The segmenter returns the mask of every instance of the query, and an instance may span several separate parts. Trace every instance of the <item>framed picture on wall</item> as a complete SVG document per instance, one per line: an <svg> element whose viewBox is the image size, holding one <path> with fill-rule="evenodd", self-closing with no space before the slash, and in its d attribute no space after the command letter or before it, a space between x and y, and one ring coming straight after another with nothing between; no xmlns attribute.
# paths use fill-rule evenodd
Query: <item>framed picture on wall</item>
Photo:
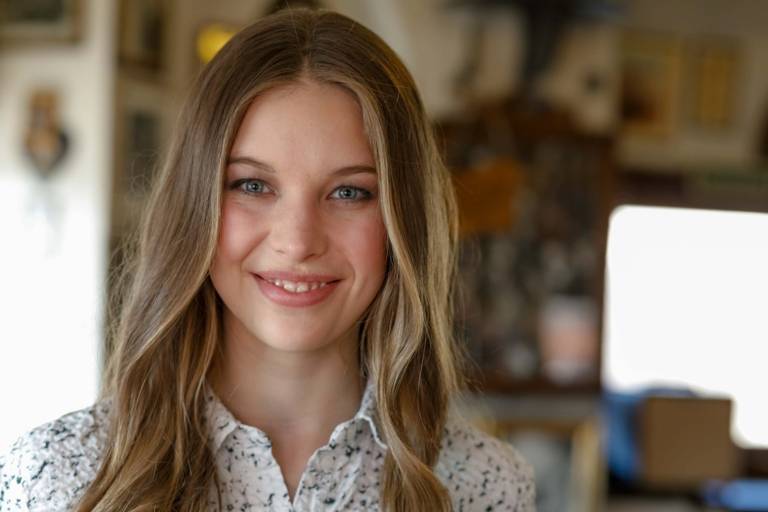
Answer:
<svg viewBox="0 0 768 512"><path fill-rule="evenodd" d="M117 81L117 100L115 134L115 166L113 178L113 231L118 235L135 229L146 202L149 188L161 159L162 153L167 136L169 112L171 102L165 90L155 84L124 77Z"/></svg>
<svg viewBox="0 0 768 512"><path fill-rule="evenodd" d="M145 73L156 74L163 68L163 51L165 35L167 3L165 0L122 0L119 5L120 20L119 49L119 59L122 66L134 69Z"/></svg>
<svg viewBox="0 0 768 512"><path fill-rule="evenodd" d="M0 0L0 43L4 45L9 44L50 43L69 43L78 41L81 34L81 0Z"/></svg>
<svg viewBox="0 0 768 512"><path fill-rule="evenodd" d="M738 89L740 84L741 54L737 41L733 38L719 37L709 37L694 40L690 45L689 53L690 63L690 91L689 119L695 127L714 130L728 130L734 123L737 111Z"/></svg>
<svg viewBox="0 0 768 512"><path fill-rule="evenodd" d="M621 45L621 127L624 134L644 138L665 138L673 135L679 126L680 87L683 71L683 59L682 42L674 36L630 29L623 34Z"/></svg>

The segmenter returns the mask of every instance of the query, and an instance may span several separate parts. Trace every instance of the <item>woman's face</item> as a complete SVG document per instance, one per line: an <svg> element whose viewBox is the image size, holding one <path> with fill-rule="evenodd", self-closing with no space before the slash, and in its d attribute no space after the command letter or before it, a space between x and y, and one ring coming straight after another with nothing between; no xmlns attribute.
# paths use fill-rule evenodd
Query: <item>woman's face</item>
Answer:
<svg viewBox="0 0 768 512"><path fill-rule="evenodd" d="M225 322L228 337L267 345L274 349L288 351L312 351L345 342L356 343L357 323L383 284L386 265L386 234L380 211L375 163L364 129L361 110L352 93L333 85L304 82L272 89L257 98L248 109L234 141L226 171L219 240L210 273L214 286L225 305Z"/></svg>

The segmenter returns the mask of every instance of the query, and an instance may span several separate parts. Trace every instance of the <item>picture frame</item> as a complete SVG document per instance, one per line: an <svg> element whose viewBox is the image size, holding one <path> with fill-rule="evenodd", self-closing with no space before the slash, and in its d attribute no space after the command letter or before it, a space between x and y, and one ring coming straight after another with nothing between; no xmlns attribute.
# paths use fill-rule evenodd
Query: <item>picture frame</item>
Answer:
<svg viewBox="0 0 768 512"><path fill-rule="evenodd" d="M679 127L681 84L683 72L683 45L680 38L667 34L638 30L629 30L623 34L621 42L621 128L624 135L661 139L671 137Z"/></svg>
<svg viewBox="0 0 768 512"><path fill-rule="evenodd" d="M169 135L172 102L165 90L153 83L139 80L133 77L120 77L117 82L115 140L115 163L113 179L113 194L112 207L113 231L117 234L131 232L136 227L142 211L145 207L149 189L158 166L162 160L162 152Z"/></svg>
<svg viewBox="0 0 768 512"><path fill-rule="evenodd" d="M164 65L164 48L166 35L167 15L167 0L120 0L119 5L119 16L120 22L118 45L118 56L121 67L147 75L159 75Z"/></svg>
<svg viewBox="0 0 768 512"><path fill-rule="evenodd" d="M692 92L688 109L688 118L692 125L701 129L722 131L731 128L735 122L740 71L742 66L741 50L735 38L709 36L696 39L690 43L688 48L690 85Z"/></svg>
<svg viewBox="0 0 768 512"><path fill-rule="evenodd" d="M549 415L540 413L534 417L503 413L490 407L488 402L480 402L469 409L468 417L473 426L490 435L513 445L533 467L536 481L537 495L536 505L538 510L567 510L571 512L591 512L603 510L609 482L606 464L604 457L605 447L603 438L601 418L594 413L566 414ZM514 402L498 402L497 407L502 403L507 406L518 405Z"/></svg>
<svg viewBox="0 0 768 512"><path fill-rule="evenodd" d="M82 33L82 0L0 0L0 42L3 46L35 44L60 43L74 43L80 40Z"/></svg>

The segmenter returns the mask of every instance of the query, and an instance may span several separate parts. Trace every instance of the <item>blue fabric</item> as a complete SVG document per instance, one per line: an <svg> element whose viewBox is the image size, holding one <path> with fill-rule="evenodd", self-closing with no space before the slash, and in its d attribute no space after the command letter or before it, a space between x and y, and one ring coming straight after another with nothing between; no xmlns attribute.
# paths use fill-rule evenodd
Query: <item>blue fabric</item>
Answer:
<svg viewBox="0 0 768 512"><path fill-rule="evenodd" d="M611 473L618 478L626 482L631 482L636 480L639 473L639 456L637 443L636 424L635 420L638 407L644 396L640 393L634 394L605 391L603 395L603 420L605 425L606 439L605 447L607 451L606 458Z"/></svg>
<svg viewBox="0 0 768 512"><path fill-rule="evenodd" d="M768 510L768 480L748 479L743 479L726 482L717 481L707 484L702 493L705 502L708 506L725 508L735 512L755 512Z"/></svg>

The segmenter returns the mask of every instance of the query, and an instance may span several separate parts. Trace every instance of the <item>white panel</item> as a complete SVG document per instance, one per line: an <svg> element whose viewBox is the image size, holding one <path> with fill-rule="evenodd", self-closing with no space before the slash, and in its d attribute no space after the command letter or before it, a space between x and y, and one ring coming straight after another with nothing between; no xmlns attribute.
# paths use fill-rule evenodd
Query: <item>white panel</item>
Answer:
<svg viewBox="0 0 768 512"><path fill-rule="evenodd" d="M683 209L624 206L614 211L610 221L607 261L605 327L603 376L606 386L620 391L653 385L687 386L701 392L727 395L735 398L733 434L736 441L744 446L768 446L768 410L765 406L768 350L768 215L763 214Z"/></svg>
<svg viewBox="0 0 768 512"><path fill-rule="evenodd" d="M114 67L114 0L84 2L83 39L78 44L6 48L0 56L0 412L0 452L24 431L76 409L90 405L96 397L103 332L109 194L110 190ZM61 122L70 137L71 148L58 173L45 186L36 178L23 153L23 142L27 121L27 104L32 90L50 86L58 92Z"/></svg>

